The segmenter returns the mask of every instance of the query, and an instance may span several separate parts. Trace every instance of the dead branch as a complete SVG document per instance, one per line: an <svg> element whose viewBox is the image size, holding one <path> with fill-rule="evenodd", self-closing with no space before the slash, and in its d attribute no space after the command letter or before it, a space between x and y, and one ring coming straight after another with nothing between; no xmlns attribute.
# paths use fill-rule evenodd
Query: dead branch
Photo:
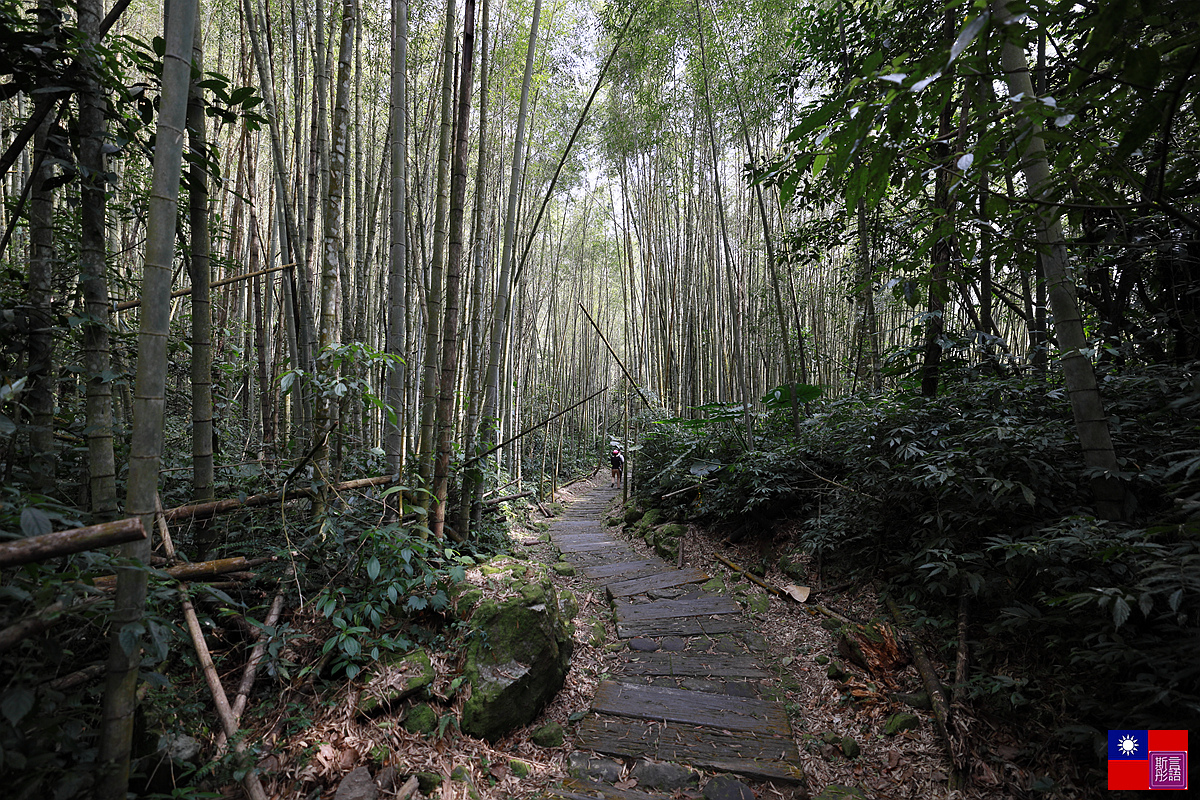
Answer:
<svg viewBox="0 0 1200 800"><path fill-rule="evenodd" d="M497 505L503 502L511 501L517 499L534 495L535 491L531 489L518 493L495 498L485 501L483 505L486 506L492 506Z"/></svg>
<svg viewBox="0 0 1200 800"><path fill-rule="evenodd" d="M99 594L76 602L56 602L37 612L16 622L0 631L0 654L26 638L48 630L67 618L69 612L77 611L102 599Z"/></svg>
<svg viewBox="0 0 1200 800"><path fill-rule="evenodd" d="M210 288L213 289L248 279L283 270L295 266L293 263L288 265L275 266L257 271L215 281L210 284ZM116 312L140 307L141 299L119 302L115 307ZM172 291L171 299L191 295L191 288Z"/></svg>
<svg viewBox="0 0 1200 800"><path fill-rule="evenodd" d="M384 485L397 482L400 477L393 475L354 480L325 486L289 488L282 492L273 492L250 496L244 499L228 499L181 506L166 510L163 515L167 521L175 521L185 519L205 519L239 509L272 505L288 499L315 498L323 487L333 491L348 491L357 489Z"/></svg>
<svg viewBox="0 0 1200 800"><path fill-rule="evenodd" d="M238 723L247 703L248 696L255 681L258 666L266 652L268 641L265 631L259 630L258 640L252 650L245 667L240 685L231 710L234 722ZM267 628L277 625L283 609L285 597L285 583L293 575L290 567L287 573L280 582L278 590L264 624ZM227 737L223 731L218 734L216 746L218 753L224 752Z"/></svg>
<svg viewBox="0 0 1200 800"><path fill-rule="evenodd" d="M67 530L37 535L16 540L0 543L0 568L35 562L51 558L147 538L146 533L139 518L132 517L127 519Z"/></svg>
<svg viewBox="0 0 1200 800"><path fill-rule="evenodd" d="M65 692L87 683L100 677L105 673L106 665L100 662L47 682L46 685L51 689L56 691Z"/></svg>

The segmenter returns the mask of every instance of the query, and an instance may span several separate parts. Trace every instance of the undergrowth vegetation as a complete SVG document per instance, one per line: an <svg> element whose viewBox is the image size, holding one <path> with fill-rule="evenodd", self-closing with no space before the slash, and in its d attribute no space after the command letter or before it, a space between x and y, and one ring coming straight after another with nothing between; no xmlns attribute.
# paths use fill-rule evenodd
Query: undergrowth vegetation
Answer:
<svg viewBox="0 0 1200 800"><path fill-rule="evenodd" d="M454 546L433 540L415 519L420 509L405 505L399 521L387 522L384 503L398 488L344 496L319 517L272 508L233 514L213 521L220 551L274 557L251 574L217 585L194 583L189 592L220 672L235 675L258 639L266 644L261 680L247 712L250 730L261 715L275 715L291 690L306 686L285 715L301 728L311 723L312 704L377 661L419 649L453 652L461 643L462 625L451 605L467 567L509 547L508 533L501 520L490 518L472 541ZM93 796L103 670L113 610L111 594L100 587L119 562L106 553L87 552L5 571L0 591L0 668L5 676L0 696L0 771L20 776L8 786L13 798ZM146 568L150 585L146 617L116 632L133 648L142 633L142 677L148 686L137 719L134 786L141 796L210 796L204 790L239 779L262 742L249 742L248 754L230 753L190 774L178 772L182 761L161 757L182 742L210 739L215 733L208 690L180 614L180 585L159 565ZM0 536L37 532L73 523L70 509L45 501L34 507L0 502ZM279 622L267 624L268 608L276 591L285 592L292 608ZM190 552L201 530L179 526L174 532L180 552Z"/></svg>
<svg viewBox="0 0 1200 800"><path fill-rule="evenodd" d="M875 579L913 611L913 619L952 656L960 594L970 601L973 672L968 693L993 713L1016 714L1082 744L1104 728L1180 728L1200 717L1200 449L1196 450L1200 393L1193 370L1156 367L1108 375L1102 380L1122 474L1138 505L1124 522L1103 521L1091 516L1091 494L1064 391L1034 377L969 378L948 384L935 400L908 394L860 395L814 402L797 438L780 412L758 420L763 432L749 451L733 420L666 420L652 427L637 478L642 491L662 499L676 514L725 528L732 537L783 529L773 545L813 555L815 562L858 579Z"/></svg>

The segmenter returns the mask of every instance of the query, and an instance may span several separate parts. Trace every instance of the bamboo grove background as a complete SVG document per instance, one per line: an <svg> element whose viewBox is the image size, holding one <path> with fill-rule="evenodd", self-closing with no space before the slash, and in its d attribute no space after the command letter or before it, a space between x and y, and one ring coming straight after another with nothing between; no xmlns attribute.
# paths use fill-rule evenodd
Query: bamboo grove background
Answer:
<svg viewBox="0 0 1200 800"><path fill-rule="evenodd" d="M924 266L904 254L920 244L913 220L923 212L904 199L850 210L830 192L782 203L777 184L747 179L786 147L785 136L827 79L794 60L791 10L777 3L732 4L707 1L626 6L553 1L544 6L534 56L526 149L519 158L511 297L503 329L496 442L607 386L607 393L504 448L499 465L509 481L596 463L610 441L625 438L621 421L634 391L582 312L586 308L654 405L653 414L684 416L713 401L757 406L761 394L789 381L783 347L794 353L794 380L818 384L833 395L910 378L930 312L923 306ZM329 428L334 470L383 469L388 417L383 402L391 363L399 371L403 401L397 405L400 456L409 469L434 451L422 441L422 410L436 392L434 363L446 348L441 331L445 221L439 220L439 136L443 86L456 86L462 10L451 21L451 60L445 59L445 5L407 4L408 25L403 179L406 189L399 362L387 362L392 169L389 113L394 9L386 4L205 1L196 52L208 106L205 153L193 152L184 192L211 244L180 232L174 286L190 287L189 272L208 259L212 312L187 295L173 298L165 478L208 498L269 460L300 458L321 426ZM488 129L479 136L480 80L474 81L464 206L480 213L468 221L457 301L463 334L455 340L452 425L459 453L473 446L482 415L519 100L532 6L523 2L492 3L487 31ZM162 8L135 0L107 34L119 86L107 86L109 202L103 224L110 307L118 453L131 418L132 340L147 218L148 128L157 91L153 53ZM1045 300L1028 263L996 264L985 290L963 269L945 291L942 346L965 363L1036 361L1044 350ZM43 290L30 285L28 305L54 321L50 341L57 409L84 393L87 322L95 322L79 283L79 209L87 204L65 158L44 167L65 178L48 196L51 241ZM38 156L27 147L2 183L12 236L3 255L12 297L45 228L15 213ZM10 438L8 474L24 446L80 468L77 444L94 425L76 414L54 417L55 445ZM546 192L602 63L621 35L611 70L551 193ZM191 450L209 401L217 456L214 476L198 478L184 455ZM38 480L77 500L86 497L85 470L47 466ZM0 106L0 141L7 146L30 111L31 98L18 93ZM261 84L266 76L286 174L276 180ZM9 384L29 368L14 345L4 367ZM344 102L345 148L334 150L336 102ZM211 357L196 345L206 336L192 325L211 313ZM331 159L340 173L341 204L330 205ZM296 221L295 257L284 251L287 213ZM333 347L332 368L317 368L318 352ZM304 380L330 370L319 387ZM313 392L334 398L325 411ZM211 401L196 391L211 381ZM70 24L71 7L54 12Z"/></svg>

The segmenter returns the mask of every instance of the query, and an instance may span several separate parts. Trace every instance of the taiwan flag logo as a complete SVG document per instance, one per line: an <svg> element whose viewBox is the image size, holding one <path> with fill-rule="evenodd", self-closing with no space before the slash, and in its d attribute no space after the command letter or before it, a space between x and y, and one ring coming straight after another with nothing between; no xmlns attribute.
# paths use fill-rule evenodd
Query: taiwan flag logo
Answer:
<svg viewBox="0 0 1200 800"><path fill-rule="evenodd" d="M1184 789L1188 789L1187 730L1109 730L1108 735L1108 790Z"/></svg>

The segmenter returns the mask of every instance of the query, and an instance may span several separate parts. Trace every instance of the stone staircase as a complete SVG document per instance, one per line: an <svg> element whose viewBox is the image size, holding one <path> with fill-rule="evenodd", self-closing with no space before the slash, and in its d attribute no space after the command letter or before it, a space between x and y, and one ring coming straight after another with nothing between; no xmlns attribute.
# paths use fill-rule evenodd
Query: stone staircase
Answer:
<svg viewBox="0 0 1200 800"><path fill-rule="evenodd" d="M761 660L766 644L743 616L739 604L726 595L708 592L699 586L710 578L703 570L675 566L637 552L602 522L618 491L602 485L574 503L550 527L551 540L577 572L603 588L612 605L618 638L626 644L612 678L599 684L589 713L575 728L577 752L571 757L574 777L548 796L573 800L661 798L704 781L690 767L717 774L703 783L705 800L749 800L756 796L748 782L766 781L801 792L805 781L787 717L780 703L764 697L762 689L772 679ZM636 789L620 787L623 765L614 759L632 760Z"/></svg>

